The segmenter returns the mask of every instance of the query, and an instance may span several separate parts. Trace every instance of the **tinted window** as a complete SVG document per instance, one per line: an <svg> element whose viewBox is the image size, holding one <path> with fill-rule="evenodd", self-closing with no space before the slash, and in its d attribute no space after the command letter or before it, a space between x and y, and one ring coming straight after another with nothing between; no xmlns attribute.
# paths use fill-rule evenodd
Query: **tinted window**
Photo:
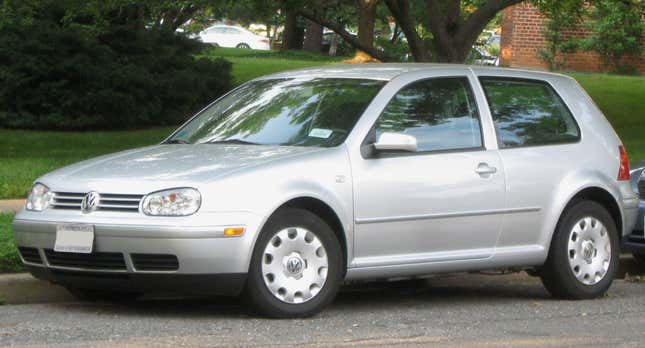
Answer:
<svg viewBox="0 0 645 348"><path fill-rule="evenodd" d="M480 79L486 94L495 125L500 146L504 148L564 143L577 141L580 136L579 129L573 117L563 102L550 85L542 81L496 78L485 77Z"/></svg>
<svg viewBox="0 0 645 348"><path fill-rule="evenodd" d="M417 137L418 152L478 148L482 147L480 124L477 108L468 80L464 78L442 78L419 81L405 87L396 94L386 107L376 124L376 134L377 138L384 132L392 132L403 133Z"/></svg>

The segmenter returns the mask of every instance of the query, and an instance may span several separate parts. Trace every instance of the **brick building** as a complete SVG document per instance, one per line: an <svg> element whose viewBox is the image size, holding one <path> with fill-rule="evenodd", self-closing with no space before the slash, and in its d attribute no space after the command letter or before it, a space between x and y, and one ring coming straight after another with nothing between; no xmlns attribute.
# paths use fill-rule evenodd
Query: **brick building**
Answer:
<svg viewBox="0 0 645 348"><path fill-rule="evenodd" d="M543 24L546 20L532 4L524 2L508 8L503 12L501 45L500 50L500 65L514 67L547 69L547 64L539 59L538 53L540 48L545 47L545 41L542 35ZM563 55L564 70L595 72L603 70L600 57L594 52L579 51L575 53ZM631 65L645 75L645 49L640 56L631 56L623 58L623 63ZM583 37L589 33L583 28L577 28L564 33L572 37ZM645 30L642 38L645 48Z"/></svg>

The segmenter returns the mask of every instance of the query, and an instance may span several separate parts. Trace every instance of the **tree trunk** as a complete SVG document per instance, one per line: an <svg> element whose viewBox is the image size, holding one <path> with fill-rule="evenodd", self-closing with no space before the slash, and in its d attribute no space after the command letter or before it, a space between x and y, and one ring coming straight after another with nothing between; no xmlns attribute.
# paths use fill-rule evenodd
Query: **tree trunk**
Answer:
<svg viewBox="0 0 645 348"><path fill-rule="evenodd" d="M306 27L305 37L303 45L304 50L315 52L321 52L322 48L322 40L323 28L321 25L310 20L307 20L307 29Z"/></svg>
<svg viewBox="0 0 645 348"><path fill-rule="evenodd" d="M411 54L417 62L429 62L432 60L432 56L429 51L424 42L417 32L415 24L410 14L409 8L409 4L407 0L385 0L386 5L397 23L399 28L406 36Z"/></svg>
<svg viewBox="0 0 645 348"><path fill-rule="evenodd" d="M358 27L358 39L361 44L366 47L373 47L374 37L374 30L376 15L376 8L377 0L356 0L358 12L359 12Z"/></svg>
<svg viewBox="0 0 645 348"><path fill-rule="evenodd" d="M299 28L297 23L298 15L296 10L288 7L285 10L285 23L284 27L282 48L283 50L298 49L302 48L303 31L302 28Z"/></svg>

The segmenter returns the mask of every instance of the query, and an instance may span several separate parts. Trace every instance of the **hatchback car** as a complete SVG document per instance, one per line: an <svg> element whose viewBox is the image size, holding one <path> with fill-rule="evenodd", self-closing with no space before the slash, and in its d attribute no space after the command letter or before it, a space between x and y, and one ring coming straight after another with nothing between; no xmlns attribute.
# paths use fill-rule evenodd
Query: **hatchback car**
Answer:
<svg viewBox="0 0 645 348"><path fill-rule="evenodd" d="M437 273L502 269L525 269L539 275L551 295L578 300L601 296L609 287L616 272L621 240L633 229L639 201L631 186L628 159L620 140L598 108L574 80L562 75L494 68L423 64L375 65L339 65L286 72L259 78L239 86L197 114L160 144L104 156L62 168L37 179L24 207L13 223L19 251L27 269L37 277L54 281L81 295L172 293L244 295L261 313L276 317L308 316L319 311L332 300L343 281L416 277Z"/></svg>
<svg viewBox="0 0 645 348"><path fill-rule="evenodd" d="M270 42L268 38L261 36L241 27L222 25L215 25L204 30L198 34L198 38L203 42L216 46L225 47L231 47L260 50L270 50Z"/></svg>

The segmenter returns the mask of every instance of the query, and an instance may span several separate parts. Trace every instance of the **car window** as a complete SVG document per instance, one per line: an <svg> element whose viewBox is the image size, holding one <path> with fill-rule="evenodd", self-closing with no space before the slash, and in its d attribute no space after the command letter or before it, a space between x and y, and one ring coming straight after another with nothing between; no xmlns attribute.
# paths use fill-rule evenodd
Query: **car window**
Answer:
<svg viewBox="0 0 645 348"><path fill-rule="evenodd" d="M219 143L225 141L233 141L266 145L333 147L342 143L366 108L384 85L384 81L362 79L322 78L303 79L269 79L249 82L224 97L201 112L172 137L169 141L185 143Z"/></svg>
<svg viewBox="0 0 645 348"><path fill-rule="evenodd" d="M392 99L386 107L376 123L375 128L377 139L384 132L402 133L417 137L417 152L482 148L482 142L479 116L476 104L467 78L442 78L423 80L409 85L400 90Z"/></svg>
<svg viewBox="0 0 645 348"><path fill-rule="evenodd" d="M221 34L225 32L225 28L218 27L216 28L212 28L208 30L209 33L214 34Z"/></svg>
<svg viewBox="0 0 645 348"><path fill-rule="evenodd" d="M480 80L484 89L491 111L496 129L500 148L507 148L575 142L580 138L579 128L570 112L562 100L550 85L543 81L492 77L482 77Z"/></svg>
<svg viewBox="0 0 645 348"><path fill-rule="evenodd" d="M235 28L227 28L226 33L230 35L240 35L241 33L241 31Z"/></svg>

